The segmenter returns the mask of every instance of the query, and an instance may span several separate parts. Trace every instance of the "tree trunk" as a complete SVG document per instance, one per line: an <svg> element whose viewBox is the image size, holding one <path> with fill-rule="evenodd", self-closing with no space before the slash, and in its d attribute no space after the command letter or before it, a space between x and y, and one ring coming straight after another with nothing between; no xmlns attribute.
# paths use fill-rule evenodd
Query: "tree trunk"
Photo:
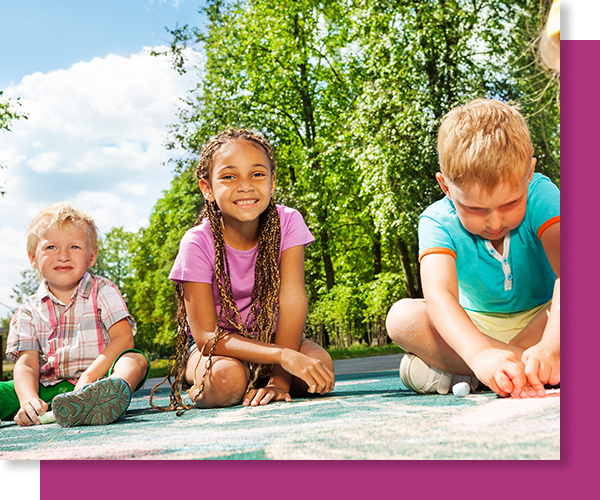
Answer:
<svg viewBox="0 0 600 500"><path fill-rule="evenodd" d="M334 269L330 253L329 244L329 234L325 225L327 217L326 212L320 213L318 218L320 225L319 236L321 245L323 262L328 293L335 285L335 280Z"/></svg>
<svg viewBox="0 0 600 500"><path fill-rule="evenodd" d="M374 275L377 276L381 273L382 269L382 265L381 258L382 260L381 249L381 236L379 232L375 232L373 244L372 248L373 258L373 265Z"/></svg>
<svg viewBox="0 0 600 500"><path fill-rule="evenodd" d="M396 238L397 247L399 252L402 269L403 271L407 294L409 298L414 298L418 297L413 274L411 268L411 261L407 245L401 238L397 237Z"/></svg>

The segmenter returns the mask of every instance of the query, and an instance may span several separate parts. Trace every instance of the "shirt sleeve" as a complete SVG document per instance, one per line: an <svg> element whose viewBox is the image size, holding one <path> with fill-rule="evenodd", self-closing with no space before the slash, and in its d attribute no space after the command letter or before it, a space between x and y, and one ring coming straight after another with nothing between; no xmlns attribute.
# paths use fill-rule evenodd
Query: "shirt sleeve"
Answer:
<svg viewBox="0 0 600 500"><path fill-rule="evenodd" d="M102 322L108 331L114 324L123 319L127 319L134 335L136 332L136 323L130 314L118 288L110 280L100 277L98 285L98 313Z"/></svg>
<svg viewBox="0 0 600 500"><path fill-rule="evenodd" d="M278 208L280 217L281 231L282 236L280 252L296 246L306 246L315 240L307 226L302 216L298 211L288 207L279 206Z"/></svg>
<svg viewBox="0 0 600 500"><path fill-rule="evenodd" d="M211 284L213 282L215 266L215 253L214 242L208 221L206 219L201 225L194 227L187 231L181 240L179 250L169 276L169 279L176 283L181 284L186 281L191 282L207 283Z"/></svg>
<svg viewBox="0 0 600 500"><path fill-rule="evenodd" d="M429 208L420 216L418 229L419 251L419 261L426 255L433 253L443 253L448 254L456 258L456 245L451 233L446 223L444 223L444 219L435 208L436 203Z"/></svg>
<svg viewBox="0 0 600 500"><path fill-rule="evenodd" d="M530 230L540 238L543 232L549 227L555 223L560 222L560 190L553 184L549 178L538 174L532 181L529 188L527 204L527 216L529 220Z"/></svg>
<svg viewBox="0 0 600 500"><path fill-rule="evenodd" d="M17 359L19 352L24 351L35 351L42 352L33 322L33 316L30 310L22 305L16 311L11 321L7 340L6 353L7 358L13 361Z"/></svg>

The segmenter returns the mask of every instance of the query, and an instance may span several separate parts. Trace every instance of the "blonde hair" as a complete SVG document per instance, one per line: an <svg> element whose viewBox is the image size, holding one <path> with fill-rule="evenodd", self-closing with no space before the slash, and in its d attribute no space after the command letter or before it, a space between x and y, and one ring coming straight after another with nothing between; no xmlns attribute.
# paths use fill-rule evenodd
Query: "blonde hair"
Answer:
<svg viewBox="0 0 600 500"><path fill-rule="evenodd" d="M530 171L533 154L533 148L528 127L517 106L511 106L497 100L485 99L475 99L462 106L456 107L445 115L438 132L438 149L440 169L445 179L458 186L475 181L490 191L503 184L517 186Z"/></svg>
<svg viewBox="0 0 600 500"><path fill-rule="evenodd" d="M544 64L551 70L560 75L560 0L554 0L554 1L548 13L547 19L539 39L539 54Z"/></svg>
<svg viewBox="0 0 600 500"><path fill-rule="evenodd" d="M66 202L60 202L43 209L31 222L26 233L27 241L27 250L29 254L34 255L42 233L47 229L52 227L58 230L65 230L70 225L74 225L78 227L85 227L92 251L97 251L98 247L97 241L98 235L98 231L95 222L88 214L81 210L74 207Z"/></svg>

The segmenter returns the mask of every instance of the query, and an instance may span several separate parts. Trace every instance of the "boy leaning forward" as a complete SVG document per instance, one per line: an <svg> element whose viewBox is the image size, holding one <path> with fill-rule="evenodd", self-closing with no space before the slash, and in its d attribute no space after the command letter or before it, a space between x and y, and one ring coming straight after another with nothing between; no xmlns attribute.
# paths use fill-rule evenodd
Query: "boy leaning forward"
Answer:
<svg viewBox="0 0 600 500"><path fill-rule="evenodd" d="M426 208L419 219L419 246L424 300L406 299L397 302L389 312L386 325L390 337L408 352L401 361L400 376L405 386L421 393L446 393L458 381L468 382L473 390L481 383L501 396L526 397L544 397L546 384L555 385L560 383L560 197L558 188L546 177L534 171L536 161L527 125L517 108L495 100L478 99L452 110L444 117L438 133L438 148L440 168L436 178L446 197Z"/></svg>
<svg viewBox="0 0 600 500"><path fill-rule="evenodd" d="M27 235L28 256L32 265L43 279L36 293L24 300L11 321L6 352L8 358L15 361L13 381L0 382L0 419L12 418L20 426L37 425L51 402L54 419L63 427L108 424L123 416L130 402L133 391L142 386L148 374L149 362L143 353L133 348L135 325L116 286L106 279L91 275L87 270L95 263L98 251L96 225L88 215L66 203L58 203L43 210L31 223Z"/></svg>

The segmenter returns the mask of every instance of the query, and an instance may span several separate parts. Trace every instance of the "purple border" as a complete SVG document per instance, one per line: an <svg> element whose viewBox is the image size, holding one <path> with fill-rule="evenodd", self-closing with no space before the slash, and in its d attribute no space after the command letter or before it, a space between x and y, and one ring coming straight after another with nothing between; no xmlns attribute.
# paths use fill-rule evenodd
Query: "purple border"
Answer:
<svg viewBox="0 0 600 500"><path fill-rule="evenodd" d="M600 41L562 41L562 110L563 136L561 189L563 207L567 206L563 239L567 294L563 294L563 327L569 341L563 342L563 360L567 362L566 376L563 380L561 461L547 462L408 462L274 462L267 464L260 462L62 462L41 462L41 500L66 500L84 495L88 500L131 497L158 498L162 496L200 496L242 495L246 498L263 498L267 495L281 495L289 499L344 495L349 498L368 497L384 494L393 498L408 492L418 492L431 499L436 494L445 495L439 498L454 498L453 489L458 486L462 498L504 499L509 495L518 498L560 498L563 489L577 487L580 492L597 477L597 464L589 444L597 424L594 399L585 396L588 388L595 389L597 374L585 377L594 363L592 356L599 352L597 325L588 325L591 315L584 314L595 309L595 285L600 277L596 253L600 247L600 232L595 232L589 223L600 184L600 166L592 151L600 142L597 123L600 112L599 96L600 68L595 61L600 50ZM61 477L61 487L55 486L53 479ZM65 480L65 471L71 479Z"/></svg>

